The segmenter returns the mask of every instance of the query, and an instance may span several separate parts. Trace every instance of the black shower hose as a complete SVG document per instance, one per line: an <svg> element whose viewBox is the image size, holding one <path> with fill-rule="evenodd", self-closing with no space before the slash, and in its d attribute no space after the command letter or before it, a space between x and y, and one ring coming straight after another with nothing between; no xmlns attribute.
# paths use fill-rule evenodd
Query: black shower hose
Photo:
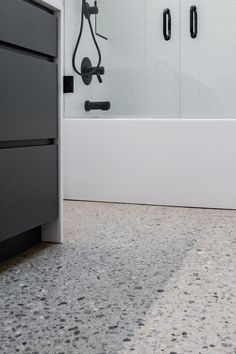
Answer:
<svg viewBox="0 0 236 354"><path fill-rule="evenodd" d="M82 0L81 19L81 23L79 35L77 40L73 54L72 60L72 64L73 68L78 75L82 76L82 73L77 69L76 64L76 57L78 49L81 39L83 31L84 21L84 12L85 0ZM93 29L90 18L88 18L88 21L90 29L91 34L96 48L98 53L98 57L99 57L97 66L90 72L85 74L87 74L92 75L97 73L101 63L102 58L100 49L95 37Z"/></svg>

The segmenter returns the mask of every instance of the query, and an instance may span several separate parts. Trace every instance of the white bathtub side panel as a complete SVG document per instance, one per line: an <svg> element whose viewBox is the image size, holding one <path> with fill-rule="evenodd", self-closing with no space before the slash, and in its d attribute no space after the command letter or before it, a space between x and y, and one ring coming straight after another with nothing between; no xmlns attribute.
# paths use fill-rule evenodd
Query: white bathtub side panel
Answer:
<svg viewBox="0 0 236 354"><path fill-rule="evenodd" d="M201 121L195 120L129 120L121 119L113 120L97 119L85 120L76 120L66 119L64 123L64 197L68 199L151 204L181 206L219 208L236 208L236 121L230 120Z"/></svg>

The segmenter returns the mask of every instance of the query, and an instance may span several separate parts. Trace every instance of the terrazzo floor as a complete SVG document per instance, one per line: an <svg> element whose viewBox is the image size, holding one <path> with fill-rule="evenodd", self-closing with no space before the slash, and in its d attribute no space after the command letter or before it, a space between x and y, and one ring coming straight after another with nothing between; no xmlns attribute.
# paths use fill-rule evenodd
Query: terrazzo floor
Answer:
<svg viewBox="0 0 236 354"><path fill-rule="evenodd" d="M7 262L0 265L0 353L12 354L16 353L49 354L126 354L130 353L149 354L236 354L236 211L208 210L97 203L65 202L65 243L61 245L42 244Z"/></svg>

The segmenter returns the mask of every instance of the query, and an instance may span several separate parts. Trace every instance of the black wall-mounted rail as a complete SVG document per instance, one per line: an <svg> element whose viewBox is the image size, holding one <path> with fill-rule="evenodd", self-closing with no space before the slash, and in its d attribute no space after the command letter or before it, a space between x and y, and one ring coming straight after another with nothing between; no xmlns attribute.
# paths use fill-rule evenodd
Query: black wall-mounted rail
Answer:
<svg viewBox="0 0 236 354"><path fill-rule="evenodd" d="M170 9L168 8L163 11L163 35L165 40L168 41L171 39L172 22Z"/></svg>
<svg viewBox="0 0 236 354"><path fill-rule="evenodd" d="M190 9L190 30L191 38L195 39L196 37L197 39L198 31L198 15L197 8L194 4Z"/></svg>

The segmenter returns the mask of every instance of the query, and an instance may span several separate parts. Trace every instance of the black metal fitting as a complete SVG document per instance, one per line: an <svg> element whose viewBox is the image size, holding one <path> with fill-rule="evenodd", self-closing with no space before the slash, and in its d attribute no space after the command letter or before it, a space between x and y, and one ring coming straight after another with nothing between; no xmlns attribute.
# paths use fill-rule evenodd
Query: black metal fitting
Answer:
<svg viewBox="0 0 236 354"><path fill-rule="evenodd" d="M81 67L82 81L83 79L84 84L88 85L91 83L93 74L94 75L96 75L99 82L100 83L102 83L102 80L101 75L104 75L105 71L104 67L102 66L100 66L97 70L96 67L93 67L91 62L89 58L85 57L82 62Z"/></svg>
<svg viewBox="0 0 236 354"><path fill-rule="evenodd" d="M84 106L86 111L88 112L92 110L98 110L107 111L109 110L111 106L109 101L99 102L92 102L88 100L84 102L86 103L85 104Z"/></svg>
<svg viewBox="0 0 236 354"><path fill-rule="evenodd" d="M86 19L89 19L91 15L97 15L98 13L98 7L96 6L90 6L88 2L85 2L84 5L84 10L83 8L84 13L84 17L85 15Z"/></svg>
<svg viewBox="0 0 236 354"><path fill-rule="evenodd" d="M73 93L74 91L74 76L64 76L64 87L63 89L64 93Z"/></svg>

